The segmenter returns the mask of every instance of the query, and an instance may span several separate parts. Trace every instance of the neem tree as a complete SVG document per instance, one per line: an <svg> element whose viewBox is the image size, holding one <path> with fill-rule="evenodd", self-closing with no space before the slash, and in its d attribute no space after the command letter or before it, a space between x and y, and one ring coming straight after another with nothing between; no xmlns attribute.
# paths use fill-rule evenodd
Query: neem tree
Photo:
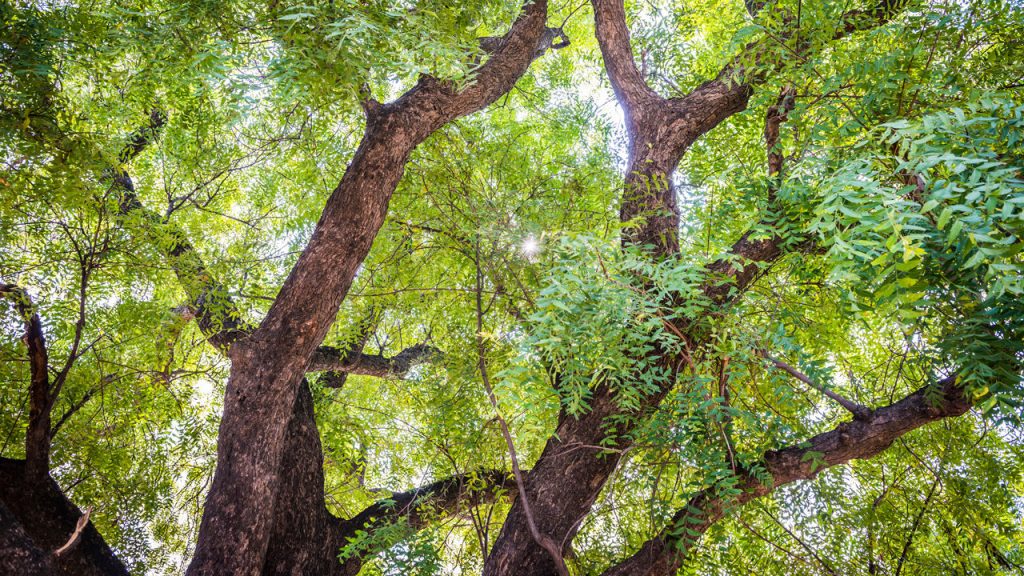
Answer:
<svg viewBox="0 0 1024 576"><path fill-rule="evenodd" d="M1020 415L1024 353L1024 64L1024 11L1012 1L706 2L489 3L320 2L309 5L238 2L12 3L0 8L4 174L0 179L0 296L5 301L0 478L0 566L13 573L347 574L406 573L563 574L790 573L825 574L996 573L1022 571Z"/></svg>

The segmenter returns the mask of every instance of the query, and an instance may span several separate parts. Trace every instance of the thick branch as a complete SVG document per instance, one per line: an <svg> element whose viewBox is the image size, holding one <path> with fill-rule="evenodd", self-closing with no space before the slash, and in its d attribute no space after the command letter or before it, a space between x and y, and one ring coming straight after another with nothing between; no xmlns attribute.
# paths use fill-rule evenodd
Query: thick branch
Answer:
<svg viewBox="0 0 1024 576"><path fill-rule="evenodd" d="M416 344L401 351L390 358L379 354L369 354L356 350L344 351L334 347L320 346L316 351L307 369L308 372L340 372L340 373L400 379L405 378L408 372L414 367L441 357L441 350L426 344Z"/></svg>
<svg viewBox="0 0 1024 576"><path fill-rule="evenodd" d="M122 165L115 180L122 192L120 208L122 216L139 215L144 220L148 234L153 237L154 243L171 263L171 267L189 298L185 308L196 320L200 330L209 343L223 353L227 352L233 344L249 335L256 328L245 321L237 302L230 295L226 287L209 268L182 230L143 206L135 191L131 178ZM439 351L423 343L403 350L393 357L365 354L360 350L345 351L329 346L320 346L310 365L309 372L328 371L394 378L402 378L413 366L439 356ZM153 111L150 116L149 124L135 131L118 157L123 163L131 160L158 137L167 117L161 112Z"/></svg>
<svg viewBox="0 0 1024 576"><path fill-rule="evenodd" d="M26 290L15 285L7 284L0 284L0 297L10 300L13 304L24 325L23 341L27 345L30 370L29 419L26 436L26 474L33 479L44 479L49 474L49 457L51 441L51 412L53 404L49 384L47 347L40 318Z"/></svg>
<svg viewBox="0 0 1024 576"><path fill-rule="evenodd" d="M485 470L472 473L457 474L404 492L398 492L371 505L350 519L341 521L336 535L343 546L360 530L368 531L404 520L414 529L420 529L439 516L452 516L472 507L492 502L515 486L514 478L503 470Z"/></svg>
<svg viewBox="0 0 1024 576"><path fill-rule="evenodd" d="M118 159L121 164L128 163L159 137L160 132L166 123L167 118L165 113L157 109L153 109L150 114L149 120L149 124L140 128L130 135L126 144L118 155Z"/></svg>
<svg viewBox="0 0 1024 576"><path fill-rule="evenodd" d="M393 103L367 107L366 132L346 172L329 199L313 234L259 328L230 349L232 368L227 387L218 442L218 460L189 574L252 574L260 570L268 544L285 448L286 429L305 371L333 321L386 215L390 198L402 175L411 151L434 131L454 119L483 108L509 90L533 61L538 42L545 30L547 1L537 0L528 5L485 64L479 68L474 82L460 91L450 83L427 77Z"/></svg>
<svg viewBox="0 0 1024 576"><path fill-rule="evenodd" d="M550 439L528 478L525 489L539 530L565 545L571 541L618 461L622 452L602 453L593 447L604 445L609 433L606 421L622 412L613 389L602 385L594 392L589 412L579 417L561 414L556 432ZM654 246L654 257L669 256L677 252L678 217L670 178L681 153L665 146L660 135L665 126L652 121L638 126L639 131L632 136L630 167L625 179L621 218L626 221L642 216L641 225L625 231L623 243ZM750 231L733 246L730 257L710 264L703 292L713 305L723 305L745 290L765 266L782 256L783 238L756 239ZM524 505L517 501L510 512L500 535L486 561L484 573L488 576L523 573L556 574L557 567L533 544ZM689 102L695 114L699 114L700 101L710 105L732 97L735 103L718 108L720 115L745 102L744 93L731 94L726 84L697 89L699 96ZM657 350L650 353L665 374L665 386L645 399L645 409L656 407L669 389L681 359ZM615 424L616 449L621 451L629 446L629 433L638 415ZM710 127L697 121L694 135Z"/></svg>
<svg viewBox="0 0 1024 576"><path fill-rule="evenodd" d="M649 106L661 103L663 99L646 83L635 63L630 41L630 33L627 25L623 0L592 0L595 20L595 33L612 87L626 114L628 127L633 128L633 116Z"/></svg>
<svg viewBox="0 0 1024 576"><path fill-rule="evenodd" d="M370 532L403 521L411 530L418 530L439 518L458 515L473 507L493 502L514 489L515 479L505 471L487 470L452 476L405 492L395 493L388 498L376 502L348 520L338 522L333 532L331 549L336 552L345 547L356 538L359 531ZM372 546L358 551L342 563L341 574L352 576L358 573L365 559L380 551Z"/></svg>
<svg viewBox="0 0 1024 576"><path fill-rule="evenodd" d="M934 395L926 386L893 404L877 409L868 418L844 423L829 431L815 436L804 443L764 454L762 464L771 477L770 485L762 484L752 473L744 473L738 486L744 491L733 500L726 500L709 491L700 492L689 500L688 504L674 516L668 528L646 543L633 556L604 572L603 576L668 576L676 573L688 551L696 544L697 538L731 509L772 492L776 488L800 480L812 478L823 469L847 463L851 460L870 458L880 453L905 434L940 419L962 415L970 409L971 403L957 384L954 376L937 383Z"/></svg>

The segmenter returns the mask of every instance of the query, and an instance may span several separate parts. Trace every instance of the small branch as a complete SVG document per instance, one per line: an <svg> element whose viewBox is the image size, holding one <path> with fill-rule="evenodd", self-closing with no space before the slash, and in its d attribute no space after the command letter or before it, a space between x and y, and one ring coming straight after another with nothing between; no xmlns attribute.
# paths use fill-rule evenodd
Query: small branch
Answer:
<svg viewBox="0 0 1024 576"><path fill-rule="evenodd" d="M871 410L863 405L847 399L835 392L827 388L816 383L805 374L794 367L783 361L773 357L766 352L761 351L761 355L772 363L778 368L784 371L796 379L806 384L839 404L853 415L857 420L865 420L869 418L871 414Z"/></svg>
<svg viewBox="0 0 1024 576"><path fill-rule="evenodd" d="M765 507L761 510L767 515L792 538L814 558L826 571L834 576L839 576L837 572L826 562L822 559L820 555L807 544L804 540L799 537L789 528L769 511Z"/></svg>
<svg viewBox="0 0 1024 576"><path fill-rule="evenodd" d="M78 520L74 530L65 544L53 552L53 555L57 558L59 558L70 551L78 542L84 529L88 523L92 509L91 507L86 509L82 515Z"/></svg>
<svg viewBox="0 0 1024 576"><path fill-rule="evenodd" d="M97 390L102 389L103 385L110 380L109 377L104 377L103 382L99 388L88 390L79 400L70 407L67 410L52 427L50 433L51 438L53 438L70 417L76 413L93 397Z"/></svg>
<svg viewBox="0 0 1024 576"><path fill-rule="evenodd" d="M900 576L903 567L909 552L911 548L914 537L940 483L941 476L936 475L922 507L916 516L906 540L896 566L895 576Z"/></svg>
<svg viewBox="0 0 1024 576"><path fill-rule="evenodd" d="M569 576L558 544L548 536L539 531L527 496L525 484L519 465L513 439L506 421L501 414L500 407L490 382L486 364L486 343L483 337L483 331L482 272L480 266L480 257L479 242L476 246L476 336L479 368L488 399L493 408L509 453L513 472L530 533L536 543L547 551L551 557L560 576Z"/></svg>

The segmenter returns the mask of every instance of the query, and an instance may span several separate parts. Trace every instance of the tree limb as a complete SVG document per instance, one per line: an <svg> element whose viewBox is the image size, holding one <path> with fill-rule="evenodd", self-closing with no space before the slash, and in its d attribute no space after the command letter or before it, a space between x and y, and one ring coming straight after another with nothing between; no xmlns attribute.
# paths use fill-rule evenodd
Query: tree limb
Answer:
<svg viewBox="0 0 1024 576"><path fill-rule="evenodd" d="M77 545L83 531L89 520L92 509L88 507L78 520L72 533L64 544L59 548L54 550L53 554L56 558L60 558L68 553L73 547Z"/></svg>
<svg viewBox="0 0 1024 576"><path fill-rule="evenodd" d="M631 125L631 116L641 109L664 101L646 82L636 65L630 42L630 34L626 21L623 0L592 0L595 20L595 32L605 64L606 70L613 89L627 116L627 125Z"/></svg>
<svg viewBox="0 0 1024 576"><path fill-rule="evenodd" d="M515 485L514 477L505 471L495 470L483 470L470 473L457 474L404 492L397 492L371 505L351 518L339 522L336 536L343 547L358 530L369 531L405 519L414 530L424 527L440 513L455 515L466 508L492 502Z"/></svg>
<svg viewBox="0 0 1024 576"><path fill-rule="evenodd" d="M49 383L47 347L40 318L26 289L10 284L0 284L0 297L11 300L25 328L23 339L28 349L30 372L29 419L26 435L26 474L35 479L45 478L49 473L51 412L53 404Z"/></svg>
<svg viewBox="0 0 1024 576"><path fill-rule="evenodd" d="M662 99L645 84L632 56L622 0L592 0L598 37L606 69L626 117L629 153L620 206L620 220L626 224L621 239L623 245L644 248L654 261L672 259L679 251L679 214L671 177L687 149L701 136L746 107L755 85L764 81L763 70L754 75L738 56L713 79L680 98ZM614 453L599 457L579 447L605 445L609 435L607 421L623 413L610 386L600 386L593 391L589 412L577 417L562 411L555 431L531 471L527 492L539 530L558 541L570 542L620 458ZM734 244L728 256L709 264L701 290L712 306L727 305L747 288L768 264L780 258L786 249L803 247L773 232L764 237L756 226ZM528 534L524 505L518 502L513 506L485 564L484 575L493 576L528 572L553 573L556 568ZM629 434L637 421L661 402L685 359L656 348L647 359L664 375L660 389L646 397L640 414L617 420L614 429L615 449L629 448ZM673 327L688 341L689 352L703 345L701 335L692 333L690 323L680 318ZM749 44L743 52L768 55L772 38Z"/></svg>
<svg viewBox="0 0 1024 576"><path fill-rule="evenodd" d="M707 490L697 493L673 518L668 527L656 537L648 541L631 557L605 571L602 576L670 576L678 570L687 552L694 547L700 535L735 507L770 493L779 487L796 481L812 478L824 469L846 463L854 459L870 458L883 451L904 434L938 420L963 415L973 405L958 385L954 376L935 383L935 395L928 385L890 405L874 410L868 419L844 422L832 430L815 436L803 443L765 454L761 464L771 478L770 484L764 484L751 472L743 472L738 486L743 492L733 500L727 500Z"/></svg>
<svg viewBox="0 0 1024 576"><path fill-rule="evenodd" d="M317 349L307 369L308 372L330 372L401 379L415 366L443 357L441 351L423 342L404 349L390 357L379 354L368 354L356 349L345 351L334 347L322 346Z"/></svg>
<svg viewBox="0 0 1024 576"><path fill-rule="evenodd" d="M262 566L270 536L285 447L286 429L306 370L334 320L386 216L389 202L413 150L433 132L455 119L485 107L512 88L535 58L537 44L546 28L547 0L536 0L527 5L488 60L476 70L475 81L460 90L454 84L426 76L396 101L366 108L367 118L364 136L338 186L333 191L310 238L262 322L250 336L230 347L231 365L219 435L217 464L201 523L194 556L187 573L193 576L233 573L252 574Z"/></svg>
<svg viewBox="0 0 1024 576"><path fill-rule="evenodd" d="M122 216L138 215L146 222L147 233L155 237L170 237L172 242L153 242L171 262L171 267L190 300L184 307L190 317L195 318L201 332L210 344L226 355L232 345L252 333L256 328L246 321L236 301L231 296L227 288L208 267L183 231L143 205L138 197L129 174L121 165L114 182L121 190L120 212ZM419 343L391 357L365 354L361 349L343 350L328 346L320 346L310 364L309 372L327 371L394 378L402 378L413 366L440 356L438 349ZM133 132L118 157L121 162L127 162L134 158L158 138L166 122L166 114L155 109L150 115L149 124ZM345 381L340 375L328 380L337 388Z"/></svg>
<svg viewBox="0 0 1024 576"><path fill-rule="evenodd" d="M485 470L471 473L457 474L408 491L396 493L371 505L348 520L336 520L331 535L331 549L336 553L357 539L360 531L370 532L402 521L413 530L419 530L440 517L457 515L472 507L494 502L512 489L515 482L512 476L505 471ZM358 573L365 559L379 551L375 546L367 546L356 551L342 562L341 575L353 576Z"/></svg>
<svg viewBox="0 0 1024 576"><path fill-rule="evenodd" d="M761 355L772 363L776 367L784 371L796 379L806 384L839 404L856 418L861 420L865 420L869 418L871 413L870 409L860 404L846 398L824 386L818 384L805 374L789 364L772 356L765 351L761 351Z"/></svg>
<svg viewBox="0 0 1024 576"><path fill-rule="evenodd" d="M519 465L518 455L507 422L501 413L500 407L490 382L486 359L486 343L483 333L484 327L483 320L484 310L482 298L483 284L483 276L480 264L480 247L478 241L475 246L476 280L475 302L476 306L476 335L478 367L488 400L492 406L508 451L518 491L520 505L522 506L530 533L535 542L549 554L559 576L569 576L562 554L561 547L549 536L538 529L526 491L524 477Z"/></svg>

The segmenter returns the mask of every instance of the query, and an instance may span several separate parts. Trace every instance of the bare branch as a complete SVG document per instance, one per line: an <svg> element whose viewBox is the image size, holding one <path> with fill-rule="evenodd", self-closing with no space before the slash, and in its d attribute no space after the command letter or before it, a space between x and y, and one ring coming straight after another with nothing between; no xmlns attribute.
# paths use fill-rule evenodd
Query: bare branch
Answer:
<svg viewBox="0 0 1024 576"><path fill-rule="evenodd" d="M345 546L360 530L369 531L404 520L414 529L422 528L441 515L455 515L468 508L492 502L507 492L514 484L512 476L506 472L497 470L484 470L471 473L457 474L418 488L396 493L371 505L348 520L340 521L334 536L337 548Z"/></svg>
<svg viewBox="0 0 1024 576"><path fill-rule="evenodd" d="M380 354L368 354L356 349L344 351L334 347L322 346L317 349L307 369L308 372L330 372L401 379L414 367L420 364L432 361L442 357L441 351L430 345L421 343L404 349L390 358ZM333 387L340 387L343 381L332 380L336 385L327 384Z"/></svg>
<svg viewBox="0 0 1024 576"><path fill-rule="evenodd" d="M537 526L529 501L522 472L520 468L514 442L507 422L503 417L488 374L486 359L486 342L483 335L483 317L484 311L482 299L483 276L480 264L480 256L479 241L476 245L476 293L475 297L476 311L476 336L478 360L478 366L488 399L494 411L511 460L512 468L518 490L520 503L523 508L530 533L537 545L547 551L560 576L569 576L560 547L550 536L541 532Z"/></svg>
<svg viewBox="0 0 1024 576"><path fill-rule="evenodd" d="M783 361L773 357L765 351L760 351L761 355L771 362L775 366L836 402L852 414L858 419L865 420L869 418L871 413L870 409L860 404L845 398L832 390L815 382L804 373L787 363Z"/></svg>

